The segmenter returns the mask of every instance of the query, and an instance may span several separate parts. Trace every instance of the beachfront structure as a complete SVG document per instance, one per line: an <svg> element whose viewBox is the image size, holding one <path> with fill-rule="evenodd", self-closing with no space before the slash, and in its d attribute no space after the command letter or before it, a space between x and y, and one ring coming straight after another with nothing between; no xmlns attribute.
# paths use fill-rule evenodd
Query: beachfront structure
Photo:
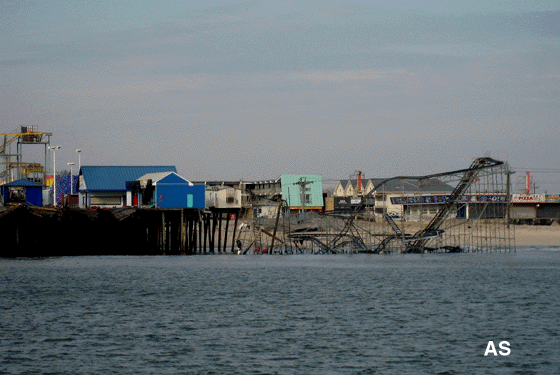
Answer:
<svg viewBox="0 0 560 375"><path fill-rule="evenodd" d="M277 178L269 180L245 181L241 180L237 181L204 181L199 183L205 183L208 191L225 187L229 187L238 190L235 194L240 194L241 208L251 208L255 200L259 200L259 208L270 207L264 210L262 214L266 216L275 216L275 208L281 200L285 201L290 210L300 210L302 206L301 202L303 197L305 210L311 210L318 211L322 210L324 205L322 189L323 188L321 175L293 174L284 174Z"/></svg>
<svg viewBox="0 0 560 375"><path fill-rule="evenodd" d="M303 208L307 210L322 211L324 206L323 193L322 176L318 175L294 174L283 174L280 178L282 193L282 197L286 202L290 210L299 210Z"/></svg>
<svg viewBox="0 0 560 375"><path fill-rule="evenodd" d="M514 223L539 223L548 224L554 220L560 222L560 194L512 194L511 199L511 204L509 216Z"/></svg>
<svg viewBox="0 0 560 375"><path fill-rule="evenodd" d="M195 184L205 184L207 193L206 194L207 208L245 208L250 207L251 203L250 198L250 194L247 189L247 185L249 183L242 180L216 180L212 181L191 181ZM222 192L218 193L218 197L213 194L209 194L209 192L220 190L226 188L227 192L226 193ZM226 202L221 202L222 197L225 193ZM232 202L231 200L232 194L234 197ZM218 202L215 201L217 197ZM235 201L239 199L239 202Z"/></svg>
<svg viewBox="0 0 560 375"><path fill-rule="evenodd" d="M229 209L233 209L235 208L240 209L242 206L242 192L239 188L235 188L230 186L207 186L205 195L206 199L206 208Z"/></svg>
<svg viewBox="0 0 560 375"><path fill-rule="evenodd" d="M320 175L300 174L284 174L274 180L265 180L248 182L244 182L245 189L254 199L267 200L274 202L278 202L283 199L290 210L301 210L303 201L303 207L307 210L321 211L324 207L322 178Z"/></svg>
<svg viewBox="0 0 560 375"><path fill-rule="evenodd" d="M97 207L104 208L132 206L132 193L127 193L126 182L135 180L149 173L170 172L177 172L176 166L81 166L79 173L79 207L84 208Z"/></svg>
<svg viewBox="0 0 560 375"><path fill-rule="evenodd" d="M205 209L205 184L200 184L196 185L172 171L166 171L146 174L133 181L126 182L127 191L127 195L131 197L133 206L144 207L149 207L165 209L177 209L182 208Z"/></svg>
<svg viewBox="0 0 560 375"><path fill-rule="evenodd" d="M349 180L340 180L337 185L334 191L333 196L338 197L351 197L362 196L366 195L373 190L374 186L371 179L363 179L360 181L357 179L351 179Z"/></svg>
<svg viewBox="0 0 560 375"><path fill-rule="evenodd" d="M0 185L0 197L2 205L17 204L24 204L30 206L43 206L43 199L42 184L26 179L21 179Z"/></svg>
<svg viewBox="0 0 560 375"><path fill-rule="evenodd" d="M395 179L391 180L380 178L362 179L362 189L358 189L358 180L340 180L333 194L335 199L343 197L353 198L352 206L363 206L362 197L366 196L372 198L366 202L366 207L371 207L376 214L389 214L400 217L404 217L410 220L417 220L423 217L435 216L445 203L445 196L453 191L453 187L437 179L416 180L412 179Z"/></svg>

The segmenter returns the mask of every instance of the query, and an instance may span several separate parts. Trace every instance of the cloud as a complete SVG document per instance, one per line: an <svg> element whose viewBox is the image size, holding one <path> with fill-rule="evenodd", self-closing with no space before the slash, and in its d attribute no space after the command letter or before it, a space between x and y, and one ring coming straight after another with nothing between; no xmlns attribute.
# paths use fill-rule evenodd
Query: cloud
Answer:
<svg viewBox="0 0 560 375"><path fill-rule="evenodd" d="M291 79L299 79L317 81L343 82L346 81L361 81L365 80L369 81L390 80L400 80L405 78L409 78L416 75L416 74L409 71L405 71L404 69L382 70L360 69L362 70L330 71L319 71L303 72L289 75Z"/></svg>
<svg viewBox="0 0 560 375"><path fill-rule="evenodd" d="M22 65L26 64L32 60L18 59L12 59L10 60L6 60L0 61L0 67L9 67L13 66Z"/></svg>

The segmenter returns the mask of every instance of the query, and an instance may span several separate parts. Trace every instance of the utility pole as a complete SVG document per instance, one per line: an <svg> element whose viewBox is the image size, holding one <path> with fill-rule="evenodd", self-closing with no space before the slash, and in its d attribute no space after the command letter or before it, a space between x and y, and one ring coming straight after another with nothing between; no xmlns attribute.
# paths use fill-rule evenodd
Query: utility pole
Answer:
<svg viewBox="0 0 560 375"><path fill-rule="evenodd" d="M507 165L506 170L506 200L507 198L506 205L506 223L508 230L510 227L510 217L511 197L511 193L510 189L511 181L511 175L516 173L514 172L516 171L511 171Z"/></svg>
<svg viewBox="0 0 560 375"><path fill-rule="evenodd" d="M294 183L295 185L299 185L300 187L300 191L301 211L301 216L302 220L304 219L305 215L305 196L306 186L309 184L313 183L313 181L307 181L305 177L301 177L298 182Z"/></svg>

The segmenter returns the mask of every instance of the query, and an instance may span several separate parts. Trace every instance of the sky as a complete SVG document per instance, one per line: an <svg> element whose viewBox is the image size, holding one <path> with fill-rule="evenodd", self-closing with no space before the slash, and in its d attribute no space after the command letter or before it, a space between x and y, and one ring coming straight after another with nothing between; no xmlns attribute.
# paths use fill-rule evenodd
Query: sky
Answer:
<svg viewBox="0 0 560 375"><path fill-rule="evenodd" d="M4 0L0 2L0 130L10 132L22 125L37 125L40 131L52 133L51 144L62 148L56 153L57 169L69 162L78 163L76 149L81 149L81 165L175 165L182 176L190 180L241 180L274 179L283 174L321 174L326 183L348 178L359 169L366 178L429 174L468 167L476 157L487 156L506 161L515 172L513 183L530 170L538 191L560 194L560 2L535 0L431 1L416 0L320 1L143 1L83 0L35 1Z"/></svg>

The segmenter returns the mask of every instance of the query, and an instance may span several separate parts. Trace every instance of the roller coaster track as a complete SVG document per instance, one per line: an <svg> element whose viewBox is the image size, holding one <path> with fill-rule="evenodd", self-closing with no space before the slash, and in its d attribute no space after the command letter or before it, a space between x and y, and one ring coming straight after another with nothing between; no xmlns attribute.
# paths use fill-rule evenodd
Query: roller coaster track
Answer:
<svg viewBox="0 0 560 375"><path fill-rule="evenodd" d="M379 253L385 250L388 244L394 240L401 240L404 246L406 241L406 237L400 228L388 214L385 214L384 217L387 222L391 227L396 234L393 236L389 236L385 237L373 252L374 253Z"/></svg>
<svg viewBox="0 0 560 375"><path fill-rule="evenodd" d="M471 165L469 169L465 172L463 176L446 202L443 208L436 214L425 228L417 232L414 236L418 238L418 239L408 244L407 248L407 252L422 252L431 235L437 232L450 213L455 209L457 204L461 199L469 188L476 180L479 172L483 169L497 166L504 163L487 157L476 159Z"/></svg>
<svg viewBox="0 0 560 375"><path fill-rule="evenodd" d="M467 190L476 180L478 175L481 170L498 166L505 163L488 157L483 157L475 159L469 168L422 176L399 176L386 179L377 184L364 198L371 197L378 189L389 181L401 179L408 180L423 180L448 176L459 174L463 174L461 179L445 203L444 207L438 212L425 228L419 231L412 237L405 237L402 231L389 215L385 215L385 219L394 231L395 235L384 238L377 248L371 252L381 252L388 243L395 239L400 238L405 244L405 252L423 252L426 244L429 240L440 235L444 232L440 228L447 217L464 195ZM366 199L362 199L362 203L358 206L354 208L353 212L346 221L344 227L332 240L327 246L326 251L331 251L339 246L339 242L345 237L354 225L353 222L358 212L364 208Z"/></svg>

